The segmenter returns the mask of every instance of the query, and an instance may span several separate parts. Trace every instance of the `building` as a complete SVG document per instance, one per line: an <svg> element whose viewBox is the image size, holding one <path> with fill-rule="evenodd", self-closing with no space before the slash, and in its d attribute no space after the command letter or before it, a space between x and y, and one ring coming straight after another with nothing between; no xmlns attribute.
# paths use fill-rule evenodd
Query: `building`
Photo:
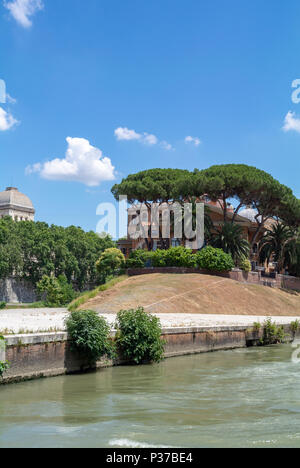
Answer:
<svg viewBox="0 0 300 468"><path fill-rule="evenodd" d="M16 221L34 221L35 211L34 207L29 197L23 194L16 188L12 187L8 187L4 192L0 192L0 218L7 216L11 217Z"/></svg>
<svg viewBox="0 0 300 468"><path fill-rule="evenodd" d="M142 238L132 240L128 234L128 238L119 240L118 246L127 258L132 251L139 249L148 249L152 250L161 249L182 245L186 247L193 248L193 243L190 243L183 239L177 239L173 238L169 240L159 238L156 240L150 238L150 231L151 225L146 212L146 219L140 223L144 226L145 232L149 231L149 238L146 240ZM228 203L227 210L227 218L230 223L234 217L234 223L241 226L243 236L250 244L252 243L258 227L256 220L257 212L249 206L238 214L234 214L234 207ZM200 199L207 206L214 230L220 229L224 223L224 214L221 200L215 202L210 200L205 195ZM262 230L257 237L256 243L254 244L251 259L253 270L259 266L258 251L258 245L261 239L264 234L265 230ZM140 215L140 211L139 206L132 206L128 211L128 225L134 222L135 218ZM265 225L266 229L270 228L273 221L269 220Z"/></svg>

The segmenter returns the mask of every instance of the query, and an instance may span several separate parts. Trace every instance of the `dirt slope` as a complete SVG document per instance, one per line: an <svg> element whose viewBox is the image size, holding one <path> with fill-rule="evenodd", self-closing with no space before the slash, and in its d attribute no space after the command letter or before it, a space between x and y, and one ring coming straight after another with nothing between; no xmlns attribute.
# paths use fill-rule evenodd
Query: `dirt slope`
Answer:
<svg viewBox="0 0 300 468"><path fill-rule="evenodd" d="M142 305L148 311L158 313L183 313L241 315L294 316L300 316L300 294L287 292L262 286L239 283L232 280L212 276L193 274L182 275L168 274L154 274L129 278L111 289L101 293L95 298L84 304L80 309L92 309L102 313L115 313L122 309L135 308Z"/></svg>

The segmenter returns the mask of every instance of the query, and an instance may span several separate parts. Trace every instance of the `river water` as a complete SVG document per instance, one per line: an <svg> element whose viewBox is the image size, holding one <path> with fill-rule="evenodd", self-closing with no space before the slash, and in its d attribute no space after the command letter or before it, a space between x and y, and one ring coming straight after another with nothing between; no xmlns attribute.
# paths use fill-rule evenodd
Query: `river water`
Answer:
<svg viewBox="0 0 300 468"><path fill-rule="evenodd" d="M287 345L273 347L236 350L169 359L160 364L137 367L116 367L89 374L52 378L0 387L0 447L192 447L300 447L300 364L291 363L292 347Z"/></svg>

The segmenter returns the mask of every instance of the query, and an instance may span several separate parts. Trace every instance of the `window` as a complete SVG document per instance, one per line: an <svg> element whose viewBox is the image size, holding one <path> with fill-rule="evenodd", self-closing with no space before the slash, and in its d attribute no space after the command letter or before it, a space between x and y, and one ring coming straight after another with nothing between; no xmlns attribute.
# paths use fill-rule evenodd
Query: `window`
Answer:
<svg viewBox="0 0 300 468"><path fill-rule="evenodd" d="M172 247L177 247L181 246L181 240L179 239L173 238L171 242Z"/></svg>

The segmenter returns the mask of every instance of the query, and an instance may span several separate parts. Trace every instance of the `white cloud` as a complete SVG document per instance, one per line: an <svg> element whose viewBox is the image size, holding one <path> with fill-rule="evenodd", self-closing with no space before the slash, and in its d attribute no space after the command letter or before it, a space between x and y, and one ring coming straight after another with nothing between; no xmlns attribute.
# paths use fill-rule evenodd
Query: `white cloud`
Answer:
<svg viewBox="0 0 300 468"><path fill-rule="evenodd" d="M0 131L6 131L10 129L18 123L18 122L11 114L6 111L1 107L0 108Z"/></svg>
<svg viewBox="0 0 300 468"><path fill-rule="evenodd" d="M170 151L174 149L171 144L166 141L162 141L160 144L160 146L164 149L168 151Z"/></svg>
<svg viewBox="0 0 300 468"><path fill-rule="evenodd" d="M42 163L38 163L32 166L26 167L26 174L39 173L42 178L50 180L54 180L73 181L80 182L90 187L97 186L104 181L110 181L115 179L115 168L112 164L110 158L104 157L101 150L91 145L89 141L83 138L74 138L68 137L66 140L68 144L68 148L64 159L55 159Z"/></svg>
<svg viewBox="0 0 300 468"><path fill-rule="evenodd" d="M9 10L13 18L23 27L28 28L32 25L31 17L38 11L42 10L44 5L42 0L4 0L4 7Z"/></svg>
<svg viewBox="0 0 300 468"><path fill-rule="evenodd" d="M185 139L185 141L187 144L190 143L194 144L197 148L202 143L200 139L197 137L187 136Z"/></svg>
<svg viewBox="0 0 300 468"><path fill-rule="evenodd" d="M146 132L142 133L138 133L134 130L131 130L126 127L118 127L114 133L118 141L130 141L134 140L146 145L153 146L159 144L163 148L167 150L173 149L169 143L165 141L160 142L157 136L153 134L150 134Z"/></svg>
<svg viewBox="0 0 300 468"><path fill-rule="evenodd" d="M142 138L142 135L141 135L137 133L133 130L129 130L129 129L125 127L125 128L120 127L115 130L115 135L119 141L125 140L127 141L134 140L138 140Z"/></svg>
<svg viewBox="0 0 300 468"><path fill-rule="evenodd" d="M289 111L285 118L285 122L283 128L283 130L287 132L290 131L295 131L299 133L300 133L300 119L295 117L295 113Z"/></svg>
<svg viewBox="0 0 300 468"><path fill-rule="evenodd" d="M149 146L155 145L157 144L159 140L158 139L155 135L151 134L144 133L143 138L142 136L142 141L146 144L151 145Z"/></svg>

